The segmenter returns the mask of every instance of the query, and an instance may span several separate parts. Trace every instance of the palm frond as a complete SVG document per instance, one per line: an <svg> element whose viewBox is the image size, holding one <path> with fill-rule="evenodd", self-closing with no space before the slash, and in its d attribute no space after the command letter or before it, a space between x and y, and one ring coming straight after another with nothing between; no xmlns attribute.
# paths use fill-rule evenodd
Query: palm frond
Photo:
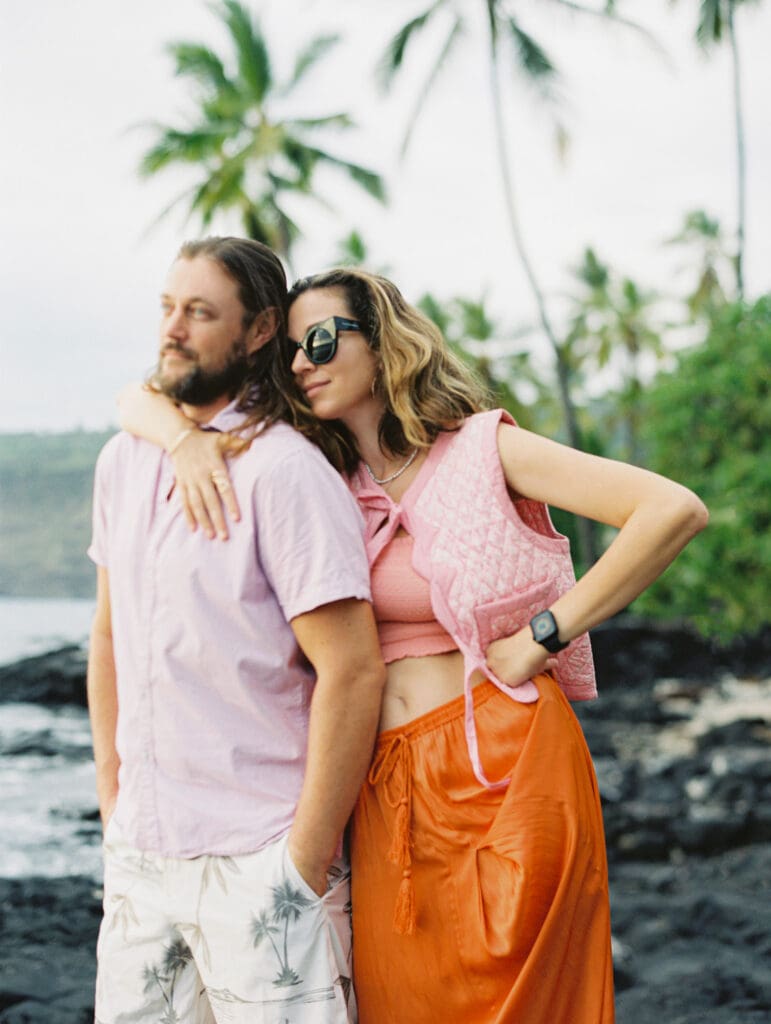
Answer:
<svg viewBox="0 0 771 1024"><path fill-rule="evenodd" d="M361 233L354 229L338 243L338 253L335 259L336 265L349 266L361 266L368 260L368 248Z"/></svg>
<svg viewBox="0 0 771 1024"><path fill-rule="evenodd" d="M558 75L555 66L539 43L529 34L512 18L507 18L507 24L508 34L515 48L518 59L518 66L524 73L531 83L535 84L542 95L546 98L552 98L551 84L557 79Z"/></svg>
<svg viewBox="0 0 771 1024"><path fill-rule="evenodd" d="M209 174L206 179L195 191L190 206L191 211L200 215L204 228L210 224L217 210L240 205L244 192L244 168L242 163L228 161Z"/></svg>
<svg viewBox="0 0 771 1024"><path fill-rule="evenodd" d="M207 122L212 125L228 123L229 130L236 131L243 125L247 114L251 107L248 96L234 88L233 92L221 90L201 102L201 110Z"/></svg>
<svg viewBox="0 0 771 1024"><path fill-rule="evenodd" d="M286 85L281 91L282 96L288 94L304 77L313 67L323 57L341 41L339 34L315 37L297 56L292 74Z"/></svg>
<svg viewBox="0 0 771 1024"><path fill-rule="evenodd" d="M464 30L464 22L458 14L455 19L445 40L438 57L425 80L407 121L407 125L399 153L403 157L408 148L419 117L422 112L426 100L445 65L451 53L456 42Z"/></svg>
<svg viewBox="0 0 771 1024"><path fill-rule="evenodd" d="M668 59L668 54L665 48L652 32L636 21L617 13L615 3L611 2L600 8L591 7L576 0L550 0L550 2L573 12L601 19L607 23L621 26L632 30L641 36L659 55Z"/></svg>
<svg viewBox="0 0 771 1024"><path fill-rule="evenodd" d="M201 127L188 130L181 130L161 125L155 125L160 134L159 139L143 156L139 166L139 173L143 176L150 175L174 162L197 163L205 161L218 153L228 134L220 128Z"/></svg>
<svg viewBox="0 0 771 1024"><path fill-rule="evenodd" d="M442 6L447 0L436 0L427 9L404 25L392 38L387 45L376 66L376 80L384 92L391 83L394 76L402 66L406 50L413 37L426 26L437 9Z"/></svg>
<svg viewBox="0 0 771 1024"><path fill-rule="evenodd" d="M216 91L233 89L234 87L227 76L222 62L215 53L203 45L190 42L170 43L166 48L174 60L175 64L175 76L180 77L188 77L192 78L201 84Z"/></svg>
<svg viewBox="0 0 771 1024"><path fill-rule="evenodd" d="M309 191L310 181L321 151L309 146L291 134L287 133L282 140L281 151L283 155L292 167L297 171L298 175L293 187L301 191Z"/></svg>
<svg viewBox="0 0 771 1024"><path fill-rule="evenodd" d="M272 85L272 70L266 41L256 16L252 16L246 8L235 0L224 0L220 14L232 38L236 52L239 76L242 81L248 88L250 95L255 102L261 104Z"/></svg>
<svg viewBox="0 0 771 1024"><path fill-rule="evenodd" d="M285 123L288 128L298 128L302 130L313 130L318 128L333 127L343 129L355 127L355 123L350 115L346 113L339 113L316 118L302 118L288 119Z"/></svg>
<svg viewBox="0 0 771 1024"><path fill-rule="evenodd" d="M699 46L706 50L712 45L721 43L725 23L723 13L724 0L701 0L695 36Z"/></svg>
<svg viewBox="0 0 771 1024"><path fill-rule="evenodd" d="M270 205L273 215L272 235L273 239L271 247L288 258L290 251L295 240L300 237L300 229L290 216L273 200Z"/></svg>
<svg viewBox="0 0 771 1024"><path fill-rule="evenodd" d="M258 202L252 202L246 196L241 211L241 220L248 237L264 243L288 260L292 245L300 234L298 227L272 199L264 199ZM278 931L272 927L270 931Z"/></svg>
<svg viewBox="0 0 771 1024"><path fill-rule="evenodd" d="M278 191L307 193L310 189L309 183L303 178L294 178L290 177L286 174L278 172L273 169L268 169L265 173L266 179L270 184L274 192L278 193Z"/></svg>
<svg viewBox="0 0 771 1024"><path fill-rule="evenodd" d="M176 207L193 194L197 190L198 186L194 186L186 188L179 193L163 208L152 222L147 227L142 237L146 238L150 237L152 232L172 211ZM189 212L190 206L189 201L187 205Z"/></svg>
<svg viewBox="0 0 771 1024"><path fill-rule="evenodd" d="M314 162L324 163L337 168L343 171L374 198L382 202L386 202L386 191L382 177L375 172L358 164L338 157L316 148L305 146L305 150L312 155Z"/></svg>

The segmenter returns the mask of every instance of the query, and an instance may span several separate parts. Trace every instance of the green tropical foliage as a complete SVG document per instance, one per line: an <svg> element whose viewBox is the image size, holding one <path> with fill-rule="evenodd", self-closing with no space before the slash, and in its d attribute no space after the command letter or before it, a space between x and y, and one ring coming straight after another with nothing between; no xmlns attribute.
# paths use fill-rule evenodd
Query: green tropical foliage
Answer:
<svg viewBox="0 0 771 1024"><path fill-rule="evenodd" d="M702 631L724 638L758 629L769 622L768 569L771 562L771 404L768 369L771 364L771 294L753 305L730 304L717 314L705 343L681 354L676 370L659 376L646 398L645 441L649 446L651 467L679 480L697 492L710 508L710 525L677 559L663 577L635 603L638 611L665 617L680 616L695 623Z"/></svg>
<svg viewBox="0 0 771 1024"><path fill-rule="evenodd" d="M574 310L565 344L572 367L580 367L584 373L612 368L616 379L614 410L607 423L612 429L620 425L624 435L623 445L611 454L638 464L642 461L640 441L641 406L646 372L650 373L664 353L660 327L654 320L657 295L642 288L631 279L614 274L609 265L600 260L592 248L587 248L575 273L581 287L580 294L574 298Z"/></svg>
<svg viewBox="0 0 771 1024"><path fill-rule="evenodd" d="M357 230L353 230L340 241L334 263L339 266L360 267L367 263L369 256L367 245L361 233Z"/></svg>
<svg viewBox="0 0 771 1024"><path fill-rule="evenodd" d="M521 425L535 429L532 414L537 407L536 396L542 396L546 390L542 381L533 371L529 354L524 351L512 351L512 345L531 332L529 328L506 332L490 314L485 297L475 299L459 296L443 301L428 292L417 303L422 312L438 326L449 345L471 368L489 389L499 404L510 412Z"/></svg>
<svg viewBox="0 0 771 1024"><path fill-rule="evenodd" d="M271 246L277 252L288 257L300 230L286 203L294 196L319 198L314 174L321 165L337 170L378 200L386 198L382 178L370 169L330 153L319 145L316 138L325 131L350 129L354 123L346 112L314 117L281 117L276 109L295 91L314 67L339 42L336 36L315 37L297 56L293 72L285 82L276 79L267 40L255 15L236 0L223 0L215 9L227 29L232 51L223 57L199 42L179 42L169 45L177 76L189 83L196 107L190 121L183 126L153 125L157 140L145 154L139 170L145 175L153 175L175 165L194 167L200 174L200 181L171 205L184 199L206 229L219 211L235 210L247 235Z"/></svg>
<svg viewBox="0 0 771 1024"><path fill-rule="evenodd" d="M727 302L727 294L723 282L726 271L733 270L733 258L729 255L728 244L719 221L710 217L704 210L695 210L686 214L680 231L668 240L668 244L681 247L688 253L687 270L696 269L696 278L685 298L690 320L709 319Z"/></svg>

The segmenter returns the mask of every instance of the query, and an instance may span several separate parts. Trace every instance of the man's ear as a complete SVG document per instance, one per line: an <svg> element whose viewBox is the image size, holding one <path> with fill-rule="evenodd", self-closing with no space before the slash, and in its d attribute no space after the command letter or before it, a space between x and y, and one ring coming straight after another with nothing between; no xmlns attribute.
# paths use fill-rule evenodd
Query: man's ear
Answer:
<svg viewBox="0 0 771 1024"><path fill-rule="evenodd" d="M278 329L279 323L278 309L274 307L268 307L256 316L248 330L245 340L248 354L252 354L261 348L274 337Z"/></svg>

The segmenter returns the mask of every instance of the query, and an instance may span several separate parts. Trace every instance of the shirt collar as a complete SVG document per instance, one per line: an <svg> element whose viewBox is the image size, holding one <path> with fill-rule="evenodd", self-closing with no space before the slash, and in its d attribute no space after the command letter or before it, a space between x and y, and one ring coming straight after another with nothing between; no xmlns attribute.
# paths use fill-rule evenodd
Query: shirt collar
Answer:
<svg viewBox="0 0 771 1024"><path fill-rule="evenodd" d="M214 430L222 432L236 432L242 428L247 414L238 409L238 401L235 399L218 412L209 422L204 425L203 429Z"/></svg>

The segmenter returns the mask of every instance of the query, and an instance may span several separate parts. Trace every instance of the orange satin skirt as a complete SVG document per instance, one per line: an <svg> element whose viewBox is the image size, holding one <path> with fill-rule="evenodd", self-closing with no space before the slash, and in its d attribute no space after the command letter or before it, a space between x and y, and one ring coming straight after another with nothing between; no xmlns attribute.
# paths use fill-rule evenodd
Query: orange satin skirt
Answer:
<svg viewBox="0 0 771 1024"><path fill-rule="evenodd" d="M473 774L466 746L462 697L378 738L373 763L355 809L351 832L354 957L354 980L361 1024L612 1024L614 1015L607 867L598 785L582 731L564 695L549 675L535 677L540 696L534 704L518 704L487 681L473 690L481 759L488 779L511 778L506 789L486 790Z"/></svg>

